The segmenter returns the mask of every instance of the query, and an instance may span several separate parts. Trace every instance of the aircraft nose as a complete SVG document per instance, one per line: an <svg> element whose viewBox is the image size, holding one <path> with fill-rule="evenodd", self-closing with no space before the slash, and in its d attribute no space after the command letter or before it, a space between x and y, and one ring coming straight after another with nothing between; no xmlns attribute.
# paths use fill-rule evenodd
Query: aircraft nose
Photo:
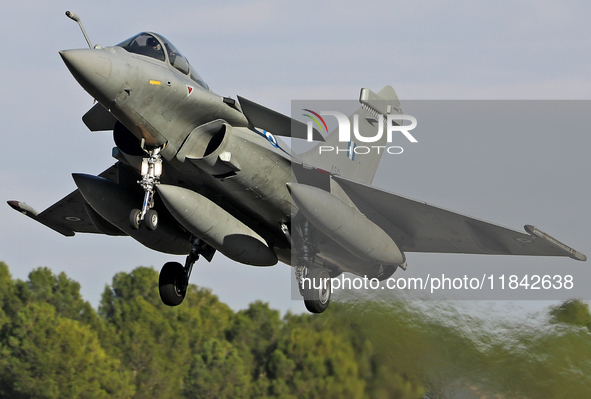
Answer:
<svg viewBox="0 0 591 399"><path fill-rule="evenodd" d="M60 51L59 53L68 68L72 74L81 85L84 88L92 95L96 98L97 90L104 92L103 86L108 82L112 72L112 64L110 56L105 50L97 49L79 49L77 50L68 50Z"/></svg>

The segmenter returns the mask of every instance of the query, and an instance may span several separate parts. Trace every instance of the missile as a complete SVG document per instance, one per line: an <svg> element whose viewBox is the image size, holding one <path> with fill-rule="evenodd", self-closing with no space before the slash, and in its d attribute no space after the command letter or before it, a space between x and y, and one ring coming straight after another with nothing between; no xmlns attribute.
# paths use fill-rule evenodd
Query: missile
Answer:
<svg viewBox="0 0 591 399"><path fill-rule="evenodd" d="M162 184L157 186L158 194L170 212L179 223L192 233L229 258L241 263L258 266L271 266L277 263L277 257L274 251L268 247L264 239L246 225L219 206L207 198L190 190L176 186Z"/></svg>
<svg viewBox="0 0 591 399"><path fill-rule="evenodd" d="M191 245L188 234L183 231L169 215L167 220L165 212L160 212L160 218L157 232L145 229L133 230L129 223L129 213L141 200L141 194L137 197L133 191L110 180L100 177L82 174L72 174L74 180L80 192L90 207L104 219L142 244L154 250L166 253L182 255L187 254L191 251Z"/></svg>
<svg viewBox="0 0 591 399"><path fill-rule="evenodd" d="M326 191L308 185L293 183L287 183L288 188L295 203L299 209L312 225L336 242L352 254L364 260L378 263L384 265L402 265L405 261L405 257L390 236L357 209L347 204L340 199Z"/></svg>

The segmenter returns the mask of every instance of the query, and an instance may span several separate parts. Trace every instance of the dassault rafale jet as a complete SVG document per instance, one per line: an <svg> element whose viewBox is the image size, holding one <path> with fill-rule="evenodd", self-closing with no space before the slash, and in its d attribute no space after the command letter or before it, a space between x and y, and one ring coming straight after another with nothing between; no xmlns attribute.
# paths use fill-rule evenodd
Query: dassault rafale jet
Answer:
<svg viewBox="0 0 591 399"><path fill-rule="evenodd" d="M200 256L211 262L216 251L235 261L252 266L272 266L279 261L292 266L308 311L319 314L327 308L331 294L329 280L344 272L384 281L399 268L406 269L406 252L566 256L583 261L586 257L531 225L525 225L526 234L390 193L371 186L381 155L359 153L350 157L318 150L350 145L338 140L338 129L324 137L314 128L239 96L237 100L215 94L170 41L158 34L145 31L112 47L92 46L77 15L67 11L67 16L78 22L90 48L58 52L77 82L98 102L81 118L91 131L112 131L115 145L111 153L117 162L98 176L73 174L77 189L40 214L23 202L9 201L9 206L63 235L74 236L76 232L131 237L148 248L170 254L187 256L185 264L166 262L159 275L159 292L164 304L178 306L184 299L193 265ZM349 120L366 137L376 137L377 120L403 118L399 100L389 85L377 93L362 88L359 109ZM279 136L316 141L314 147L299 155L292 153Z"/></svg>

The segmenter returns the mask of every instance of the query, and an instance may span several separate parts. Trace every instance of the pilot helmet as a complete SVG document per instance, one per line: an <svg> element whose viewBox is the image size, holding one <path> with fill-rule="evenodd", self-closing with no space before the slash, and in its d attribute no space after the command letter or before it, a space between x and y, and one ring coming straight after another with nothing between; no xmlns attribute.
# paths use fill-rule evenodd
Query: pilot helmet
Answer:
<svg viewBox="0 0 591 399"><path fill-rule="evenodd" d="M153 37L149 37L146 42L146 45L153 48L158 49L160 48L160 45L158 41Z"/></svg>

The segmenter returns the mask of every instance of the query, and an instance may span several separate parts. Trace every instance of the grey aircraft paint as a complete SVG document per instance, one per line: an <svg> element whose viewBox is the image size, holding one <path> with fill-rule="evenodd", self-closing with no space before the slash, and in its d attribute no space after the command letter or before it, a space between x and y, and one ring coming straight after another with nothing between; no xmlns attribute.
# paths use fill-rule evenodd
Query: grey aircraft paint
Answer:
<svg viewBox="0 0 591 399"><path fill-rule="evenodd" d="M8 201L11 207L67 236L82 232L130 236L151 249L172 254L188 254L185 265L167 263L160 274L160 290L163 301L169 305L178 305L182 301L193 264L201 255L210 260L216 250L243 264L268 266L280 261L292 265L300 282L306 277L323 283L344 271L381 280L387 278L399 267L406 268L405 252L435 252L522 255L565 256L584 261L585 256L531 226L525 234L370 187L379 163L379 157L359 157L348 164L335 155L319 156L312 150L300 156L291 152L278 136L304 137L304 124L241 97L239 101L215 94L171 43L159 34L143 32L113 47L61 51L60 55L76 80L99 103L85 115L84 120L90 130L113 130L116 145L112 155L119 161L99 176L73 175L78 189L40 214L19 201ZM378 93L363 89L361 96L364 135L377 127L371 118L377 114L401 114L400 103L393 89L388 86ZM331 289L306 287L301 282L300 287L308 310L319 313L327 308ZM336 143L334 132L327 136L325 144ZM450 244L450 231L454 233L454 245ZM314 131L314 139L322 138Z"/></svg>

